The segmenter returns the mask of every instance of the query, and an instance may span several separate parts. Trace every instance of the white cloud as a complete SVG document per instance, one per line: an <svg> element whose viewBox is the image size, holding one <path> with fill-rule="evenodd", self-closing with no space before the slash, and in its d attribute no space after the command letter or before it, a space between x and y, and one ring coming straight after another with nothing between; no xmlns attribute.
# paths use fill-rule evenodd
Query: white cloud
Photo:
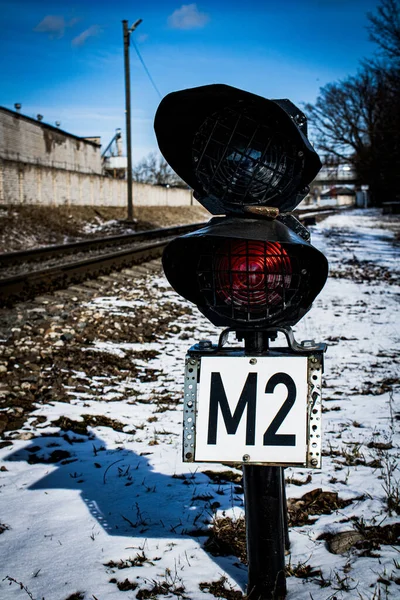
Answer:
<svg viewBox="0 0 400 600"><path fill-rule="evenodd" d="M191 29L204 27L210 19L208 15L199 11L196 4L194 2L193 4L183 5L172 13L168 18L168 24L171 28L178 29L183 29L187 30Z"/></svg>
<svg viewBox="0 0 400 600"><path fill-rule="evenodd" d="M50 38L59 38L63 37L66 28L74 26L79 20L78 18L74 18L67 22L64 17L59 15L48 15L32 30L40 33L48 33Z"/></svg>
<svg viewBox="0 0 400 600"><path fill-rule="evenodd" d="M81 46L86 42L89 37L93 37L99 35L102 31L99 25L92 25L77 36L71 42L72 46Z"/></svg>

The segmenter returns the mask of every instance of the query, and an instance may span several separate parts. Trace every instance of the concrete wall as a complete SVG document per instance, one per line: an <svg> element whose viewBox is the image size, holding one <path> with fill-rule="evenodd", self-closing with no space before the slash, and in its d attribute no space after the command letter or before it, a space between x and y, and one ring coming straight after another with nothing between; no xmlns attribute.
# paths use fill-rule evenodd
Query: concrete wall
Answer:
<svg viewBox="0 0 400 600"><path fill-rule="evenodd" d="M318 206L351 206L355 204L355 196L347 195L340 195L333 197L327 196L323 196L319 195L315 197L309 195L299 204L299 208L312 208Z"/></svg>
<svg viewBox="0 0 400 600"><path fill-rule="evenodd" d="M338 195L337 198L337 205L340 206L350 206L355 204L355 194L353 195Z"/></svg>
<svg viewBox="0 0 400 600"><path fill-rule="evenodd" d="M0 158L26 163L85 173L102 173L101 152L100 146L96 143L87 141L51 126L7 109L0 107Z"/></svg>
<svg viewBox="0 0 400 600"><path fill-rule="evenodd" d="M79 138L57 128L35 120L13 111L0 107L0 203L6 204L112 206L125 207L127 203L127 184L125 180L112 179L102 175L101 147L96 143ZM190 190L171 188L141 184L133 184L133 201L136 206L183 206L195 203Z"/></svg>
<svg viewBox="0 0 400 600"><path fill-rule="evenodd" d="M101 175L80 173L73 170L59 169L0 158L0 204L62 205L110 206L121 207L127 206L127 184L125 180L112 179ZM186 206L198 203L193 199L191 190L176 188L170 188L134 183L133 188L133 201L136 206Z"/></svg>

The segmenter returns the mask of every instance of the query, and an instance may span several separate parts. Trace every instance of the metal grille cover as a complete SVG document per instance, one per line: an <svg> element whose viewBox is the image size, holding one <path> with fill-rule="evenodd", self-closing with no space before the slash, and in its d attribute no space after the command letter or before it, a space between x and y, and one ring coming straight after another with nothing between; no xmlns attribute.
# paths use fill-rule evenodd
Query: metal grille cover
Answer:
<svg viewBox="0 0 400 600"><path fill-rule="evenodd" d="M206 227L171 241L164 251L163 258L164 271L170 283L177 292L195 304L206 317L217 326L239 326L243 329L257 327L261 328L280 323L294 325L309 309L313 300L322 288L327 278L328 265L325 256L294 232L276 220L231 217L213 218Z"/></svg>
<svg viewBox="0 0 400 600"><path fill-rule="evenodd" d="M285 125L285 121L271 114L262 114L256 106L251 105L244 107L240 102L233 106L227 107L207 117L196 134L193 144L193 168L206 193L210 196L218 198L221 202L241 206L248 204L273 204L274 198L285 196L298 189L302 176L304 164L304 153Z"/></svg>
<svg viewBox="0 0 400 600"><path fill-rule="evenodd" d="M239 322L265 321L279 316L296 301L298 295L303 286L298 257L288 246L284 247L278 242L227 239L222 241L218 240L210 248L208 252L202 252L198 260L197 273L200 291L203 295L206 302L216 313Z"/></svg>

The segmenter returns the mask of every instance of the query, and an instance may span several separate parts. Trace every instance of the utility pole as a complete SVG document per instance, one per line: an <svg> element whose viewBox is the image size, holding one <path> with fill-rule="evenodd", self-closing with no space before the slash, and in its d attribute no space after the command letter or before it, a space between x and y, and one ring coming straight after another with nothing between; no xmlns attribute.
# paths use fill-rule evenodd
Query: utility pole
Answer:
<svg viewBox="0 0 400 600"><path fill-rule="evenodd" d="M127 155L127 184L128 188L127 193L127 217L128 221L133 221L132 180L132 151L131 128L131 108L130 85L130 68L129 57L130 35L142 22L142 19L139 19L129 28L127 19L122 21L123 27L124 55L125 88L125 103L126 125Z"/></svg>

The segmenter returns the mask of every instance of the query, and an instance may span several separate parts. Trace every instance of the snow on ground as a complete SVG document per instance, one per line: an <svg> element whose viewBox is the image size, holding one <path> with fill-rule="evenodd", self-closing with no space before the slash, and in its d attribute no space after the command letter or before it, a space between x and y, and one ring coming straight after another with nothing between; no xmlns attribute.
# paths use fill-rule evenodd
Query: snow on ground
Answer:
<svg viewBox="0 0 400 600"><path fill-rule="evenodd" d="M164 278L157 275L142 282L141 294L122 288L115 294L95 298L81 310L103 315L127 318L146 305L146 290L152 290L150 305L183 308L173 327L149 343L108 340L95 342L90 348L122 358L132 351L138 355L134 368L146 376L126 378L116 386L111 374L93 376L89 388L81 392L68 380L69 403L55 399L39 406L21 431L8 435L13 444L0 450L0 598L13 600L26 597L49 600L178 597L207 600L214 597L209 590L202 591L198 584L227 578L225 587L245 591L247 568L235 556L213 556L204 549L204 530L215 517L228 516L236 520L244 513L240 486L227 480L215 481L203 471L227 471L226 465L186 464L181 461L181 435L184 355L189 346L200 338L216 339L218 331L169 288ZM376 211L355 211L328 218L313 229L311 241L329 257L332 276L311 310L295 329L296 338L329 342L324 374L323 461L322 470L286 469L287 496L295 500L316 489L337 493L346 506L310 518L308 522L290 529L291 549L288 561L299 576L299 564L309 569L309 578L288 577L288 600L369 599L400 598L400 548L393 537L390 543L368 542L367 530L373 526L398 532L400 491L398 422L400 417L398 358L399 325L398 247L391 232L380 227ZM335 533L361 531L359 545L350 545L340 554L333 554L328 543ZM89 380L82 363L76 366L78 379ZM100 398L93 393L100 385L102 390ZM156 319L147 326L158 328Z"/></svg>

